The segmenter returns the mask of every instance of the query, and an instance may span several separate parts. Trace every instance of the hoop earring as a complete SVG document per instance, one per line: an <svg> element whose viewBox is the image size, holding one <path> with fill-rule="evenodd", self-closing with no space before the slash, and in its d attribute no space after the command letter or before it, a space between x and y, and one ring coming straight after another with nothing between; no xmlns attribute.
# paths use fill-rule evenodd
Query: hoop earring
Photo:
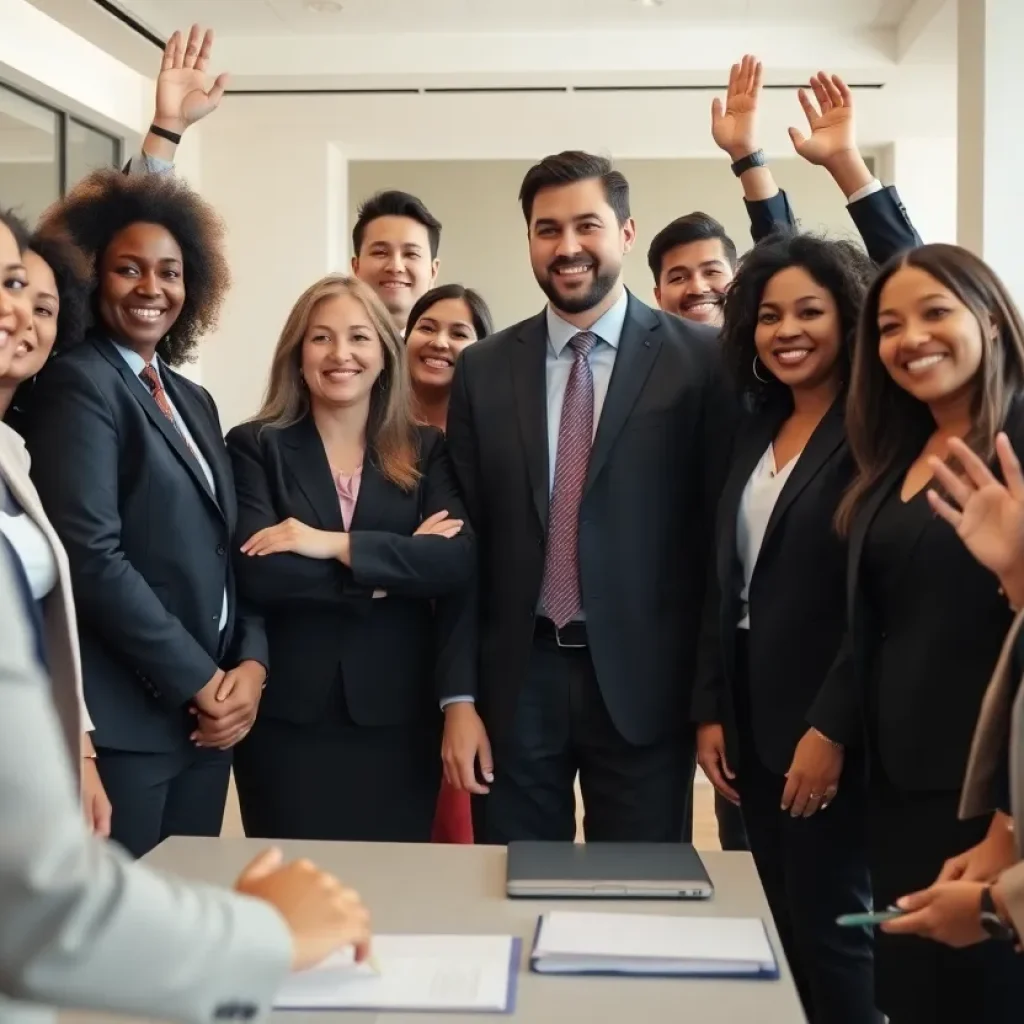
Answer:
<svg viewBox="0 0 1024 1024"><path fill-rule="evenodd" d="M772 382L774 378L770 376L766 378L761 377L758 373L759 356L755 353L752 364L752 369L753 375L757 381L763 384L767 384Z"/></svg>

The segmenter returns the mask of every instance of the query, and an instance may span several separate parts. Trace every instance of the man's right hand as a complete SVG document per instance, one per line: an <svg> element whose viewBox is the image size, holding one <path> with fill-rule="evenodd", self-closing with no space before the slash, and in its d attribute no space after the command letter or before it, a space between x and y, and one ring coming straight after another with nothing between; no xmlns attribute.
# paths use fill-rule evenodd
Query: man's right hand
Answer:
<svg viewBox="0 0 1024 1024"><path fill-rule="evenodd" d="M733 804L739 806L740 796L730 783L736 776L729 767L726 757L726 746L723 726L718 723L706 723L699 726L697 732L697 760L708 779L719 793Z"/></svg>
<svg viewBox="0 0 1024 1024"><path fill-rule="evenodd" d="M445 709L445 722L441 753L446 781L456 790L482 795L489 793L489 787L478 782L476 776L476 763L480 764L480 773L487 783L493 782L493 757L486 729L473 703L469 701L460 701L448 705Z"/></svg>
<svg viewBox="0 0 1024 1024"><path fill-rule="evenodd" d="M371 940L370 915L356 892L343 886L335 877L323 871L306 859L285 864L280 849L269 849L260 854L242 873L234 886L237 892L263 900L273 906L285 921L293 941L293 970L301 970L314 967L336 951L353 946L357 963L369 957Z"/></svg>

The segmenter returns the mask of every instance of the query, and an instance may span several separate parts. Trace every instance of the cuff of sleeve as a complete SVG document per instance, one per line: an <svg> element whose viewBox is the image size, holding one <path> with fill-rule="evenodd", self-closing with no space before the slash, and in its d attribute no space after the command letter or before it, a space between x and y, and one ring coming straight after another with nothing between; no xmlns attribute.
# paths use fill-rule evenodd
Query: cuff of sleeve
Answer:
<svg viewBox="0 0 1024 1024"><path fill-rule="evenodd" d="M858 201L878 192L882 191L884 187L879 179L875 178L866 185L856 191L848 197L847 204L851 205Z"/></svg>
<svg viewBox="0 0 1024 1024"><path fill-rule="evenodd" d="M144 153L134 155L128 165L128 175L133 176L139 176L149 174L163 174L171 172L176 165L172 162Z"/></svg>
<svg viewBox="0 0 1024 1024"><path fill-rule="evenodd" d="M475 703L475 698L468 695L461 695L442 699L440 703L440 707L442 711L452 704L459 703Z"/></svg>

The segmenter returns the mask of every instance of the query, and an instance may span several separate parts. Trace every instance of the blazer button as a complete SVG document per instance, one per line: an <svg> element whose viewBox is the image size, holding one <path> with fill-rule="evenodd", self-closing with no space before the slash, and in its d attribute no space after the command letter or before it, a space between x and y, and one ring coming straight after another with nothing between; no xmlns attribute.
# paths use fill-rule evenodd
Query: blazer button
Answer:
<svg viewBox="0 0 1024 1024"><path fill-rule="evenodd" d="M226 550L225 546L221 544L217 546L216 551L217 556L223 556L226 554Z"/></svg>

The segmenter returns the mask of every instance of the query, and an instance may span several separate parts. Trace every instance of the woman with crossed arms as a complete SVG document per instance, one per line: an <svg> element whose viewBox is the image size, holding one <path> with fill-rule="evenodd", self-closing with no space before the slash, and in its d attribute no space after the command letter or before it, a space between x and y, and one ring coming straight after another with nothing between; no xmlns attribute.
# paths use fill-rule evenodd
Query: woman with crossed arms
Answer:
<svg viewBox="0 0 1024 1024"><path fill-rule="evenodd" d="M335 840L430 842L441 774L441 718L434 678L449 659L456 616L450 598L472 583L476 551L439 429L417 425L412 408L405 348L379 298L359 280L333 275L314 284L299 298L287 321L274 354L265 403L254 420L228 433L239 503L237 566L241 591L265 616L272 674L252 733L237 749L235 766L243 823L249 836Z"/></svg>

